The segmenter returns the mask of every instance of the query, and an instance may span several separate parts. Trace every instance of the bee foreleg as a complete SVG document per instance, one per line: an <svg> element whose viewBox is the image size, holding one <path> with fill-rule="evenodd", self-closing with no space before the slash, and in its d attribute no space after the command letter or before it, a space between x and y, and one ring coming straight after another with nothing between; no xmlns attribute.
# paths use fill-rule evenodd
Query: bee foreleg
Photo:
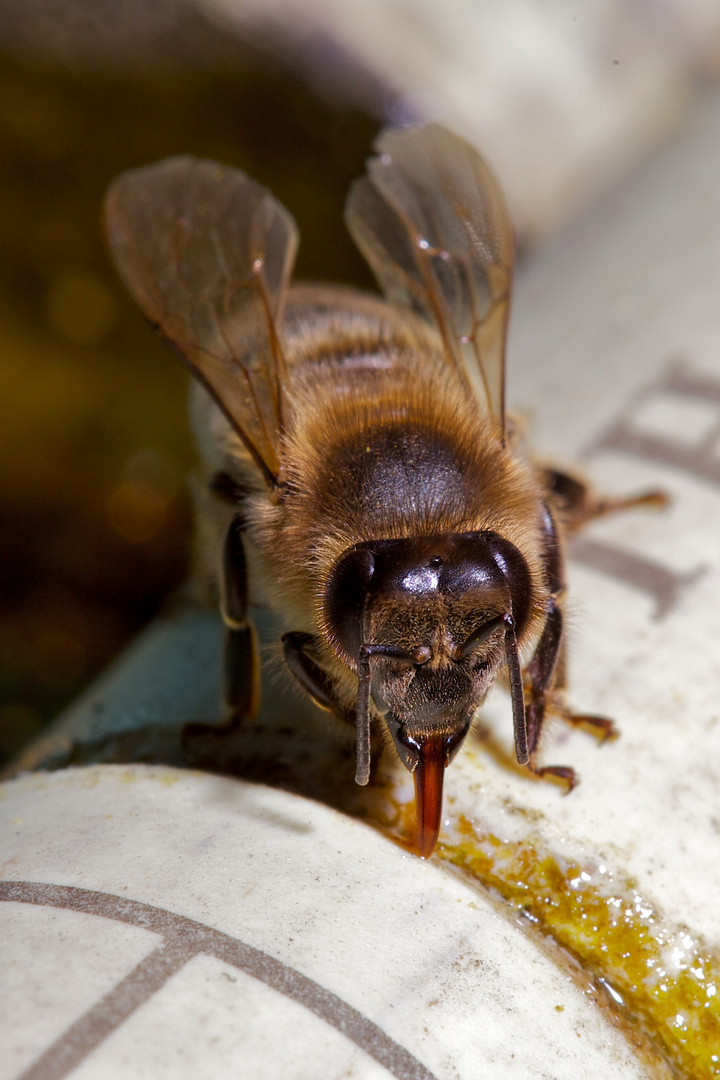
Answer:
<svg viewBox="0 0 720 1080"><path fill-rule="evenodd" d="M526 670L527 697L526 706L528 741L528 750L532 761L537 750L547 708L549 695L562 638L563 620L562 611L556 598L551 596L546 623L541 637L534 654Z"/></svg>
<svg viewBox="0 0 720 1080"><path fill-rule="evenodd" d="M342 714L343 718L348 717L339 707L334 697L330 677L309 654L316 642L316 638L312 634L297 631L284 634L282 638L285 659L289 669L300 685L320 708Z"/></svg>
<svg viewBox="0 0 720 1080"><path fill-rule="evenodd" d="M331 712L339 719L356 728L357 744L357 759L356 782L362 785L367 784L370 772L370 723L368 710L369 676L369 667L367 667L367 678L363 680L363 660L369 660L370 653L361 653L359 665L360 671L360 682L356 710L346 709L339 704L335 696L331 678L310 654L317 645L317 638L310 634L298 631L285 633L282 638L285 659L290 670L300 685L319 707Z"/></svg>
<svg viewBox="0 0 720 1080"><path fill-rule="evenodd" d="M528 767L537 776L555 779L566 785L569 792L578 782L574 769L562 766L537 766L536 759L541 733L548 707L553 701L553 685L556 666L561 652L563 633L563 614L558 598L551 594L548 604L547 620L541 637L534 654L526 670L527 701L526 708L529 758Z"/></svg>

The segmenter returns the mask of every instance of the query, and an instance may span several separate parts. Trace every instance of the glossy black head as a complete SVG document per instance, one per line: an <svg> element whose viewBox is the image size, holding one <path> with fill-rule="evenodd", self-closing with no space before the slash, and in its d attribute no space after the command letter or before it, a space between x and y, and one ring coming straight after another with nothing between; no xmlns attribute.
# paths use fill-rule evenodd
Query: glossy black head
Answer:
<svg viewBox="0 0 720 1080"><path fill-rule="evenodd" d="M517 643L528 621L532 603L532 582L527 563L517 548L493 532L476 532L361 543L345 552L330 578L325 596L325 624L338 655L358 672L357 723L357 783L367 784L370 770L370 698L382 716L400 757L414 777L416 800L416 850L425 857L432 853L440 828L444 770L466 736L473 716L503 663L507 663L513 708L517 760L527 762L527 733L523 686Z"/></svg>
<svg viewBox="0 0 720 1080"><path fill-rule="evenodd" d="M519 637L530 614L532 585L527 563L516 547L492 532L474 532L439 536L367 542L347 550L337 565L326 590L325 615L332 642L342 659L357 670L361 646L370 656L370 686L373 703L384 717L402 760L413 771L419 759L418 746L430 737L441 739L446 764L462 741L474 713L505 661L505 618L510 616Z"/></svg>

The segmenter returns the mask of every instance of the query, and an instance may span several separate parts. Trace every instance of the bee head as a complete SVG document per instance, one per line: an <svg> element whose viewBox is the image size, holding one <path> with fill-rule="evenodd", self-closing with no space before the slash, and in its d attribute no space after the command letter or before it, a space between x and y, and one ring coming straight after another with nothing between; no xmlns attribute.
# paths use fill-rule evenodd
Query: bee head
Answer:
<svg viewBox="0 0 720 1080"><path fill-rule="evenodd" d="M438 834L443 772L466 736L473 716L505 662L519 673L516 643L528 622L532 603L532 582L526 560L515 546L491 531L364 542L344 552L329 580L325 598L325 616L332 644L341 658L358 674L358 782L366 783L369 773L369 705L371 700L387 726L401 760L415 776L419 818L437 816L438 821L423 830ZM517 678L513 702L517 740L518 725L524 727L524 708Z"/></svg>

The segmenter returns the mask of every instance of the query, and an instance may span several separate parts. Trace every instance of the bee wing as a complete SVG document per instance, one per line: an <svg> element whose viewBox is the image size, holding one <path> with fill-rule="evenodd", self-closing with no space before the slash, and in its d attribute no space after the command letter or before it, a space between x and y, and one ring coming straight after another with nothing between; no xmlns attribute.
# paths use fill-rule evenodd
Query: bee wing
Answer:
<svg viewBox="0 0 720 1080"><path fill-rule="evenodd" d="M298 243L298 231L293 219L268 191L237 170L209 161L178 157L122 174L112 185L106 198L106 221L112 252L122 278L148 319L169 342L217 402L269 483L275 484L279 470L279 434L282 429L282 380L284 361L278 333L284 299Z"/></svg>
<svg viewBox="0 0 720 1080"><path fill-rule="evenodd" d="M503 438L505 431L504 396L504 358L514 250L513 231L501 192L490 171L471 145L438 124L423 127L384 130L374 146L379 155L368 162L367 175L353 184L345 215L352 236L371 266L388 300L408 305L436 323L442 337L448 362L454 367L469 391L471 386L496 422Z"/></svg>

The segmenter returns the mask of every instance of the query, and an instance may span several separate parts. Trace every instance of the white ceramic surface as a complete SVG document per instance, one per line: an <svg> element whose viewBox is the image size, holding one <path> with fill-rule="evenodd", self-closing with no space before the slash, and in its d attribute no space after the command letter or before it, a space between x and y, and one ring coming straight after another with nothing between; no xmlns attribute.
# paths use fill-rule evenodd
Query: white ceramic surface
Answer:
<svg viewBox="0 0 720 1080"><path fill-rule="evenodd" d="M625 1038L586 994L587 983L562 970L528 931L443 867L421 862L371 829L313 802L247 783L163 768L98 766L23 777L0 788L0 913L3 962L0 966L0 1073L3 1077L144 1078L316 1077L484 1078L597 1077L639 1078L645 1076Z"/></svg>

